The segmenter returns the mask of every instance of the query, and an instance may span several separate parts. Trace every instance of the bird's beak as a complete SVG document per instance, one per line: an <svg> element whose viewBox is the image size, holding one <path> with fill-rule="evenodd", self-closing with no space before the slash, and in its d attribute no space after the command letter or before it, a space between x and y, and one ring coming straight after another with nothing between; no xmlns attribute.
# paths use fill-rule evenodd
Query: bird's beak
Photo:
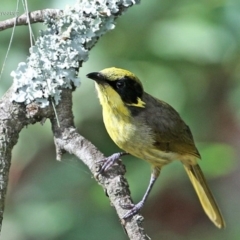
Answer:
<svg viewBox="0 0 240 240"><path fill-rule="evenodd" d="M104 83L105 82L105 78L103 74L99 72L93 72L86 75L86 76L91 79L97 82L98 83Z"/></svg>

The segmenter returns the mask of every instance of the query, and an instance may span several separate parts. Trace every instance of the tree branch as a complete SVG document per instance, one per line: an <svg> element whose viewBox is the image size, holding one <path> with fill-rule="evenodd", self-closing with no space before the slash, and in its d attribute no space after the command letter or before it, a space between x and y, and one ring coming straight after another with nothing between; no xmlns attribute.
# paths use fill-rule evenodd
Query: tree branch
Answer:
<svg viewBox="0 0 240 240"><path fill-rule="evenodd" d="M72 154L73 154L83 161L88 167L93 175L96 176L99 169L99 165L98 161L104 158L104 156L94 145L79 134L73 125L73 116L71 110L71 91L65 91L63 95L63 99L56 109L58 116L58 122L55 117L51 119L52 126L56 148L57 149L61 149ZM103 188L111 203L111 204L115 209L120 219L128 210L122 208L120 204L131 204L133 203L131 198L127 180L124 176L126 171L125 166L120 162L113 166L106 174L102 175L95 179ZM130 239L149 239L142 226L143 217L138 214L132 218L122 223Z"/></svg>
<svg viewBox="0 0 240 240"><path fill-rule="evenodd" d="M28 17L30 21L30 24L42 22L44 22L47 16L48 17L54 19L60 15L63 11L62 10L54 9L45 9L43 10L39 10L27 13L29 14L27 15L26 13L21 15L21 16L5 20L0 22L0 31L7 30L5 29L11 28L15 25L17 26L28 25Z"/></svg>
<svg viewBox="0 0 240 240"><path fill-rule="evenodd" d="M47 118L51 117L51 111L47 108L41 110L38 106L39 112L38 110L33 118L28 118L32 110L26 110L26 106L23 104L17 104L12 102L11 99L15 88L11 87L2 98L0 101L0 229L1 229L3 217L4 206L4 202L7 188L8 180L9 170L11 163L11 156L12 150L18 139L20 131L22 130L22 128L30 124L34 124L43 118L43 116L47 117Z"/></svg>

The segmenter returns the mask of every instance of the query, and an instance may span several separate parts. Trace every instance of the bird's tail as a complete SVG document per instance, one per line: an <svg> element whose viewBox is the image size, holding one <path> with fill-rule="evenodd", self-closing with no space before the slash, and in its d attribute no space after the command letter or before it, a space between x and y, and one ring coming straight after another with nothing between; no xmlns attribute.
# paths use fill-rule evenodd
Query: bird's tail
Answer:
<svg viewBox="0 0 240 240"><path fill-rule="evenodd" d="M225 227L225 223L222 215L209 188L206 181L202 171L199 165L198 164L194 165L185 165L184 163L184 167L198 196L202 206L205 212L210 219L218 228L222 228Z"/></svg>

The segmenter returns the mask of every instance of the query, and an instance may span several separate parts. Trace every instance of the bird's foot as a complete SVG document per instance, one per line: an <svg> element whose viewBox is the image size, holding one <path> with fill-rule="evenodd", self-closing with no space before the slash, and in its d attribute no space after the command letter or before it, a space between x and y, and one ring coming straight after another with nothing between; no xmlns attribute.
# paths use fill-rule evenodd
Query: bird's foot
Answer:
<svg viewBox="0 0 240 240"><path fill-rule="evenodd" d="M127 209L131 209L122 217L124 220L131 217L140 211L144 205L144 201L141 201L135 205L133 204L126 205L122 205L122 208Z"/></svg>
<svg viewBox="0 0 240 240"><path fill-rule="evenodd" d="M119 153L115 153L110 156L99 161L96 163L103 163L103 164L98 172L98 175L103 173L107 171L115 162L119 160L119 158L125 155L127 155L129 154L125 152L121 152Z"/></svg>

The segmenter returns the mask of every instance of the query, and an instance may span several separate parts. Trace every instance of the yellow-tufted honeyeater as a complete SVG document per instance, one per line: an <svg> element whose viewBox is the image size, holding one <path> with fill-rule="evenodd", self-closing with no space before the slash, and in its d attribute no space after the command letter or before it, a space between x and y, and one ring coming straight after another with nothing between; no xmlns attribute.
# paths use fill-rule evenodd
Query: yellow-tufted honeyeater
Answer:
<svg viewBox="0 0 240 240"><path fill-rule="evenodd" d="M103 110L103 118L106 129L113 141L122 149L127 153L116 153L106 159L101 167L100 174L105 171L124 154L130 154L145 160L151 164L152 171L149 185L141 201L132 207L123 217L125 219L133 215L142 208L163 166L175 160L181 161L197 194L205 212L212 222L219 228L223 228L225 223L222 215L207 184L204 176L197 162L201 157L194 143L193 137L189 128L181 118L179 114L168 104L163 101L157 99L145 92L139 79L132 73L126 70L112 67L103 70L99 72L88 73L87 77L94 80L99 99Z"/></svg>

